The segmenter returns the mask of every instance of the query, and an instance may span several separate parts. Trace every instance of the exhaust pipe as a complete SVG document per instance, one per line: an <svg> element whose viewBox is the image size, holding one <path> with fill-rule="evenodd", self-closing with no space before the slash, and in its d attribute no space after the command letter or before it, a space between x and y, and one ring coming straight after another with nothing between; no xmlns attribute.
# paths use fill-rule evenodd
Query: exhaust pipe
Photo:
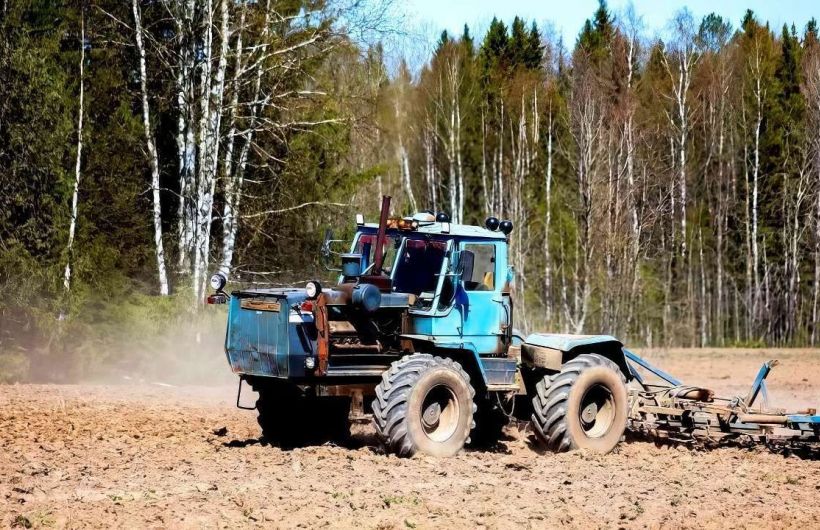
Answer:
<svg viewBox="0 0 820 530"><path fill-rule="evenodd" d="M386 232L391 200L391 196L384 195L382 199L380 218L375 249L375 253L373 275L381 275L383 271L384 247L386 236Z"/></svg>

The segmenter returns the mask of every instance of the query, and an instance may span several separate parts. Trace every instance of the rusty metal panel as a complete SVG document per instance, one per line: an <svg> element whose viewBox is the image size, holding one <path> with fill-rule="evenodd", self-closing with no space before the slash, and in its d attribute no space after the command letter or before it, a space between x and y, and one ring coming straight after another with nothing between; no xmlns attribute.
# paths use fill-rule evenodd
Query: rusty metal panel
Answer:
<svg viewBox="0 0 820 530"><path fill-rule="evenodd" d="M277 301L260 300L250 299L242 299L240 303L241 309L264 311L280 312L281 304Z"/></svg>
<svg viewBox="0 0 820 530"><path fill-rule="evenodd" d="M314 312L314 316L317 334L316 349L317 360L318 362L315 372L316 375L325 375L328 369L329 355L330 323L329 324L327 301L326 295L323 292L318 298Z"/></svg>
<svg viewBox="0 0 820 530"><path fill-rule="evenodd" d="M563 352L557 349L525 343L521 345L521 358L527 364L534 367L550 369L551 370L560 370L563 360Z"/></svg>

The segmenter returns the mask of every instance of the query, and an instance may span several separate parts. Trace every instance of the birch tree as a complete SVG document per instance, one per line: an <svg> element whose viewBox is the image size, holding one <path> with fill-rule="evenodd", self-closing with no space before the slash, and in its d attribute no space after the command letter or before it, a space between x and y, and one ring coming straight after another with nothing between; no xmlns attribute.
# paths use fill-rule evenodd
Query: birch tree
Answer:
<svg viewBox="0 0 820 530"><path fill-rule="evenodd" d="M809 140L808 151L811 163L809 167L812 172L814 184L813 227L814 231L813 254L813 269L810 342L813 346L817 343L820 323L820 133L820 74L820 45L817 41L817 36L810 34L806 48L803 65L804 74L803 89L807 102L807 118L808 131L815 131L806 135Z"/></svg>
<svg viewBox="0 0 820 530"><path fill-rule="evenodd" d="M670 79L672 90L670 97L673 103L673 109L668 116L670 126L675 133L673 138L676 153L678 198L680 210L680 234L681 256L685 261L687 253L687 147L689 131L690 103L690 90L693 70L698 58L695 42L695 27L694 20L690 12L684 9L673 18L674 36L668 47L668 53L663 54L664 66Z"/></svg>
<svg viewBox="0 0 820 530"><path fill-rule="evenodd" d="M750 283L748 287L749 326L752 333L757 333L757 324L760 320L760 312L764 285L761 270L760 200L761 166L761 137L764 118L772 95L771 88L772 78L774 74L773 50L773 37L769 29L760 25L754 18L751 12L747 12L743 25L744 34L742 42L744 66L743 70L745 123L744 162L747 168L747 195L749 226L748 244L750 248L751 266Z"/></svg>
<svg viewBox="0 0 820 530"><path fill-rule="evenodd" d="M85 16L84 9L81 9L80 51L79 70L79 86L77 132L77 145L76 150L74 179L71 206L71 213L67 246L66 255L66 264L64 272L63 284L66 291L70 291L71 281L71 270L73 249L78 215L78 200L81 177L81 170L83 145L84 95L85 91L84 86L85 78L84 73L85 51L86 44L85 39Z"/></svg>
<svg viewBox="0 0 820 530"><path fill-rule="evenodd" d="M169 295L169 286L163 241L160 195L160 178L159 161L154 134L152 128L147 83L146 52L144 43L142 21L139 0L132 0L132 8L134 23L134 31L137 51L141 101L142 118L147 152L151 174L151 186L153 203L152 216L154 235L154 244L160 295Z"/></svg>
<svg viewBox="0 0 820 530"><path fill-rule="evenodd" d="M604 114L597 92L597 85L593 72L587 71L575 79L569 103L569 128L575 152L574 168L578 202L578 226L575 247L575 261L573 274L574 298L569 305L565 300L565 312L568 320L575 333L582 333L588 314L592 288L591 281L591 266L595 252L595 244L592 237L594 198L593 194L599 170Z"/></svg>

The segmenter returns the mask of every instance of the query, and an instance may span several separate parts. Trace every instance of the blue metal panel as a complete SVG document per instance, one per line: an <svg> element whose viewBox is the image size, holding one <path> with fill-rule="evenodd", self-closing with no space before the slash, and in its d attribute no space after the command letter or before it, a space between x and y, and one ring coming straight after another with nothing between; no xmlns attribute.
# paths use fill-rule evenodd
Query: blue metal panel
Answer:
<svg viewBox="0 0 820 530"><path fill-rule="evenodd" d="M514 359L500 358L482 358L481 362L486 384L491 385L511 385L515 383L515 376L517 369L517 361Z"/></svg>
<svg viewBox="0 0 820 530"><path fill-rule="evenodd" d="M820 425L820 415L787 415L787 421L793 423L797 423L816 424Z"/></svg>
<svg viewBox="0 0 820 530"><path fill-rule="evenodd" d="M226 354L233 371L239 374L279 377L298 377L304 373L305 341L295 332L289 332L291 327L295 330L297 326L288 324L291 305L304 298L304 290L278 290L272 289L255 292L250 298L257 300L279 301L280 305L279 311L249 309L241 307L242 299L248 300L247 294L231 297L229 309L226 343Z"/></svg>
<svg viewBox="0 0 820 530"><path fill-rule="evenodd" d="M611 336L605 335L584 335L562 334L551 334L537 333L526 336L525 343L566 352L580 346L586 346L607 343L615 343L622 345L618 340Z"/></svg>

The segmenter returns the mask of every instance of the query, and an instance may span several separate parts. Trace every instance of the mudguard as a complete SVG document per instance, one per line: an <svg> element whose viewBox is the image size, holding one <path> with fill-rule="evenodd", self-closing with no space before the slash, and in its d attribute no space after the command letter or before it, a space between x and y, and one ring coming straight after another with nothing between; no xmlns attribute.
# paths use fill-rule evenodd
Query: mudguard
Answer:
<svg viewBox="0 0 820 530"><path fill-rule="evenodd" d="M522 345L521 354L522 363L531 367L553 371L559 371L563 364L582 353L596 353L608 358L617 364L629 379L631 372L627 364L622 348L622 343L614 337L607 335L586 335L535 333L527 336Z"/></svg>

